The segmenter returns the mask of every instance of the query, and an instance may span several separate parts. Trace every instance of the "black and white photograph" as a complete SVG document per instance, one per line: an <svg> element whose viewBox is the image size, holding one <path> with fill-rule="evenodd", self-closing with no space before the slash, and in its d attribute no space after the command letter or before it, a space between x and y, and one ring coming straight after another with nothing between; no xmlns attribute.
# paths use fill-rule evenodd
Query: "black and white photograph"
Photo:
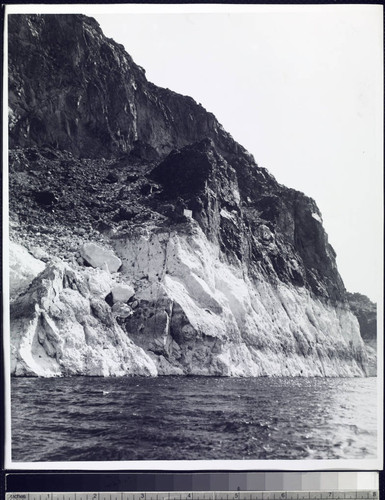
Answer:
<svg viewBox="0 0 385 500"><path fill-rule="evenodd" d="M285 468L303 469L345 467L375 470L382 465L383 229L383 13L380 5L128 5L6 6L6 29L4 199L4 325L6 382L9 398L7 413L7 461L13 467L97 467L152 468L184 467Z"/></svg>

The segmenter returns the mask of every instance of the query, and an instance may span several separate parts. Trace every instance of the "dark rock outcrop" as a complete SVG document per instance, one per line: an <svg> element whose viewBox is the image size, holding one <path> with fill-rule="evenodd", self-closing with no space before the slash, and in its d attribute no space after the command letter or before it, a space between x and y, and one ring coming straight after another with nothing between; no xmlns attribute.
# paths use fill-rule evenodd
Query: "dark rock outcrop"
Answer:
<svg viewBox="0 0 385 500"><path fill-rule="evenodd" d="M360 331L362 338L366 341L373 342L375 346L377 335L377 306L367 297L359 293L348 293L347 296L350 307L357 318L360 326Z"/></svg>
<svg viewBox="0 0 385 500"><path fill-rule="evenodd" d="M182 203L184 208L192 211L193 218L197 220L208 238L219 244L221 249L229 258L231 262L238 261L244 262L253 275L257 275L261 272L270 277L276 276L279 280L299 286L306 286L316 294L332 300L343 300L345 289L337 269L334 251L322 226L321 214L315 202L301 193L278 184L272 176L249 160L244 159L241 169L237 161L228 161L220 155L211 140L205 140L171 153L150 173L151 177L162 185L163 189L158 199Z"/></svg>
<svg viewBox="0 0 385 500"><path fill-rule="evenodd" d="M207 137L212 137L223 150L235 153L242 150L221 127L215 117L192 99L158 87L148 82L143 69L134 63L122 46L104 36L97 22L91 18L79 15L15 15L9 15L9 102L11 110L10 123L10 147L47 146L63 150L68 150L81 157L112 157L125 152L154 157L154 152L163 155L174 149Z"/></svg>

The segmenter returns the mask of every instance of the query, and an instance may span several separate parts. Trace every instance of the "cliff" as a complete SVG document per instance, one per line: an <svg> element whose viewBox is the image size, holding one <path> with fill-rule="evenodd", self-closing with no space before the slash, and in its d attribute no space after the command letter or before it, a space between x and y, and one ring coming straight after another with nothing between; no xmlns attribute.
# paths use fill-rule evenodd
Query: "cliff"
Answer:
<svg viewBox="0 0 385 500"><path fill-rule="evenodd" d="M359 293L348 293L347 294L348 301L351 309L357 318L359 322L361 335L364 341L376 343L377 337L377 306L367 297Z"/></svg>
<svg viewBox="0 0 385 500"><path fill-rule="evenodd" d="M368 372L372 374L376 374L377 354L377 305L374 303L367 297L359 293L351 293L347 292L347 297L350 308L358 320L360 328L360 333L365 343L368 357Z"/></svg>
<svg viewBox="0 0 385 500"><path fill-rule="evenodd" d="M258 166L251 155L225 132L214 116L191 99L147 82L144 70L135 64L123 47L104 36L95 20L77 15L13 15L9 17L10 203L12 289L11 310L12 372L19 375L57 375L188 374L241 376L280 375L360 376L372 373L356 317L352 314L335 260L335 255L322 225L322 216L314 201L299 192L280 185L267 170Z"/></svg>
<svg viewBox="0 0 385 500"><path fill-rule="evenodd" d="M145 71L134 63L122 46L104 36L98 24L94 19L78 15L9 15L9 105L11 110L10 121L10 147L47 146L70 151L79 156L88 158L113 157L132 150L136 141L141 141L160 155L164 155L174 149L207 137L215 137L216 143L227 151L236 153L239 147L221 127L213 115L207 112L191 98L179 95L169 90L157 87L146 80Z"/></svg>

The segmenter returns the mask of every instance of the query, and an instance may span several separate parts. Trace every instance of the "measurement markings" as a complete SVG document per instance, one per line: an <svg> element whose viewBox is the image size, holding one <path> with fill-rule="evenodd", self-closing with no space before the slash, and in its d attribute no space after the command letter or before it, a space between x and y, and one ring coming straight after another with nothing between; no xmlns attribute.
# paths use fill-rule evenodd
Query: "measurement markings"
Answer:
<svg viewBox="0 0 385 500"><path fill-rule="evenodd" d="M177 492L173 491L163 492L55 492L6 493L6 500L378 500L379 496L378 490L342 490L338 491L228 491L215 491Z"/></svg>

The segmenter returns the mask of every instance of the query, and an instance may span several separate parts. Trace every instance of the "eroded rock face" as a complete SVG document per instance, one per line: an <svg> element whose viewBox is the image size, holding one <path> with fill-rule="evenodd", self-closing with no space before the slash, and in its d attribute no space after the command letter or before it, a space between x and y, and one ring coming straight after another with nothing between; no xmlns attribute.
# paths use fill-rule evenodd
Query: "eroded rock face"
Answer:
<svg viewBox="0 0 385 500"><path fill-rule="evenodd" d="M158 373L155 364L147 354L130 340L115 320L116 315L99 292L105 287L103 276L93 270L76 271L61 262L48 265L45 270L37 276L27 290L19 295L11 304L11 371L12 375L43 376L82 375L113 376L131 375L154 376ZM94 283L101 280L100 287Z"/></svg>
<svg viewBox="0 0 385 500"><path fill-rule="evenodd" d="M362 294L356 293L348 293L347 296L352 311L358 319L362 338L366 341L376 341L377 337L377 306L367 297Z"/></svg>
<svg viewBox="0 0 385 500"><path fill-rule="evenodd" d="M10 219L12 239L26 248L18 247L19 261L11 262L14 270L11 318L12 373L16 375L161 375L287 376L361 376L375 373L374 356L362 342L356 317L351 313L343 283L337 269L335 255L322 225L322 217L314 201L303 194L280 185L267 170L257 165L251 155L231 138L214 117L192 99L152 85L122 47L104 36L95 20L80 15L10 15L9 20Z"/></svg>
<svg viewBox="0 0 385 500"><path fill-rule="evenodd" d="M155 86L147 81L144 70L135 64L122 46L104 36L97 22L91 18L79 15L14 15L9 16L10 85L9 90L10 122L10 147L35 145L67 150L84 157L109 157L132 151L134 155L147 158L165 154L174 149L208 136L214 138L227 149L230 144L233 150L244 149L234 143L212 115L192 99Z"/></svg>
<svg viewBox="0 0 385 500"><path fill-rule="evenodd" d="M12 371L13 375L56 376L81 374L90 375L160 375L269 376L361 376L367 374L367 355L360 335L357 321L347 307L327 305L304 288L297 289L283 283L274 285L264 280L253 281L241 267L233 266L221 259L218 246L209 241L197 223L193 219L184 234L175 231L159 232L115 240L115 249L122 259L122 272L119 283L115 283L107 271L89 268L72 269L61 261L51 262L11 304L12 356ZM115 290L134 290L135 283L135 307L132 295L128 303L117 300L110 305L106 299Z"/></svg>
<svg viewBox="0 0 385 500"><path fill-rule="evenodd" d="M278 184L272 176L249 160L244 160L240 167L238 159L227 160L219 153L211 140L205 140L172 153L151 172L151 177L162 185L163 190L157 197L162 201L172 203L190 211L208 238L218 245L231 264L245 264L250 273L257 277L262 273L269 280L275 279L298 286L304 286L317 295L335 301L345 301L345 288L337 269L334 251L323 228L321 215L314 201L301 193Z"/></svg>
<svg viewBox="0 0 385 500"><path fill-rule="evenodd" d="M329 305L313 295L305 288L296 288L283 283L272 284L261 277L256 281L245 273L245 269L230 265L220 258L218 247L209 241L196 223L192 222L189 233L183 235L173 232L159 232L148 237L141 235L127 239L116 239L116 249L123 261L122 273L136 285L136 296L140 306L125 322L125 329L134 342L153 355L161 375L164 366L166 375L172 366L185 374L239 376L361 376L365 374L366 353L357 321L346 305Z"/></svg>

